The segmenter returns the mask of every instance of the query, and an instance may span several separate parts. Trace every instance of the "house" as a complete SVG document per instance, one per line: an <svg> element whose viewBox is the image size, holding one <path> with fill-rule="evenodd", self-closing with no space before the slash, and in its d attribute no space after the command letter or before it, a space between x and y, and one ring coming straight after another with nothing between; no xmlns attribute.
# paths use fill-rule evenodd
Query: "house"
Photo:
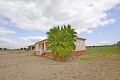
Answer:
<svg viewBox="0 0 120 80"><path fill-rule="evenodd" d="M38 55L41 55L50 56L50 51L47 50L48 42L47 44L47 39L44 39L44 40L37 42L33 45L29 46L27 46L31 48L31 52L33 53L33 52ZM72 55L76 55L74 56L80 55L86 53L85 40L87 39L81 38L76 38L76 42L73 43L76 45L76 49L72 52Z"/></svg>
<svg viewBox="0 0 120 80"><path fill-rule="evenodd" d="M33 53L35 52L35 43L34 45L26 46L30 48L30 52Z"/></svg>

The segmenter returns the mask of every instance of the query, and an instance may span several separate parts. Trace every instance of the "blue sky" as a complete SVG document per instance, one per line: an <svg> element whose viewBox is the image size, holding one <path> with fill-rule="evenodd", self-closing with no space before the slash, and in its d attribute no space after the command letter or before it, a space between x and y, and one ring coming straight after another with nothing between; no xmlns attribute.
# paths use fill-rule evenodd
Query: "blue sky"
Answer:
<svg viewBox="0 0 120 80"><path fill-rule="evenodd" d="M86 45L98 45L113 44L120 40L120 15L119 17L120 11L120 0L110 0L112 1L106 0L93 1L87 0L76 0L71 2L71 0L67 0L63 2L59 0L58 1L46 0L34 0L36 1L30 0L27 1L25 0L16 1L12 0L1 0L0 3L0 47L12 48L16 48L25 47L43 39L47 38L46 32L51 28L54 26L71 24L72 28L74 28L78 33L78 37L86 38ZM69 3L71 6L67 5Z"/></svg>
<svg viewBox="0 0 120 80"><path fill-rule="evenodd" d="M117 42L118 41L120 41L120 5L118 5L118 6L108 11L107 14L110 14L109 18L114 18L115 20L116 21L112 24L107 25L102 27L99 27L93 30L93 32L89 34L84 32L78 35L81 36L87 39L86 41L87 45L100 45L109 44L113 44Z"/></svg>

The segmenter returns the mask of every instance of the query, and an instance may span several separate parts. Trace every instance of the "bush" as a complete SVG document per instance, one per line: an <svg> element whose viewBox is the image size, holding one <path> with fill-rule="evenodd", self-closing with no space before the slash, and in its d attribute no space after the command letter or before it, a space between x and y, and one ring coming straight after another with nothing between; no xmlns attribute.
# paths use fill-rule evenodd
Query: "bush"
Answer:
<svg viewBox="0 0 120 80"><path fill-rule="evenodd" d="M120 52L120 41L118 42L117 43L117 47L119 50Z"/></svg>
<svg viewBox="0 0 120 80"><path fill-rule="evenodd" d="M31 49L29 48L24 48L25 51L29 51Z"/></svg>
<svg viewBox="0 0 120 80"><path fill-rule="evenodd" d="M3 50L8 50L5 48L3 48Z"/></svg>

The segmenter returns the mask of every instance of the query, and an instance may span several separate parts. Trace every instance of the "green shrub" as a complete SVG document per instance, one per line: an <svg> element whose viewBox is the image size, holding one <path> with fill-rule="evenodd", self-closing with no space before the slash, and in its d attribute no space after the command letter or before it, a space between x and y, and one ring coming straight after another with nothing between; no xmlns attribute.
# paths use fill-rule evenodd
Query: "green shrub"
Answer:
<svg viewBox="0 0 120 80"><path fill-rule="evenodd" d="M29 48L24 48L25 51L29 51L31 49Z"/></svg>
<svg viewBox="0 0 120 80"><path fill-rule="evenodd" d="M117 47L119 50L120 52L120 41L118 42L117 43Z"/></svg>

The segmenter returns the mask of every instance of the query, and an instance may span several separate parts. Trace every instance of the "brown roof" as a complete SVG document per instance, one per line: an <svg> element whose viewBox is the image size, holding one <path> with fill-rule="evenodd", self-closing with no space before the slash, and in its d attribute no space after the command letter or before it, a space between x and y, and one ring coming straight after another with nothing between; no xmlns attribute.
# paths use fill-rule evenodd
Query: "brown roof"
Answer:
<svg viewBox="0 0 120 80"><path fill-rule="evenodd" d="M45 39L35 43L35 44L31 45L30 46L35 46L35 44L37 44L37 43L41 43L41 42L47 41L47 39ZM87 40L85 38L79 38L78 36L76 39L78 39L78 40L84 40L84 41ZM29 46L28 47L29 47Z"/></svg>
<svg viewBox="0 0 120 80"><path fill-rule="evenodd" d="M35 47L35 44L31 45L26 47L32 47L30 46Z"/></svg>
<svg viewBox="0 0 120 80"><path fill-rule="evenodd" d="M81 38L77 37L76 39L83 40L87 40L85 38Z"/></svg>
<svg viewBox="0 0 120 80"><path fill-rule="evenodd" d="M35 44L40 43L48 40L46 39L40 41L35 43ZM85 38L80 38L78 37L75 39L86 40Z"/></svg>
<svg viewBox="0 0 120 80"><path fill-rule="evenodd" d="M38 42L37 42L34 44L40 43L46 41L47 41L47 39L43 39L45 40L42 40Z"/></svg>

